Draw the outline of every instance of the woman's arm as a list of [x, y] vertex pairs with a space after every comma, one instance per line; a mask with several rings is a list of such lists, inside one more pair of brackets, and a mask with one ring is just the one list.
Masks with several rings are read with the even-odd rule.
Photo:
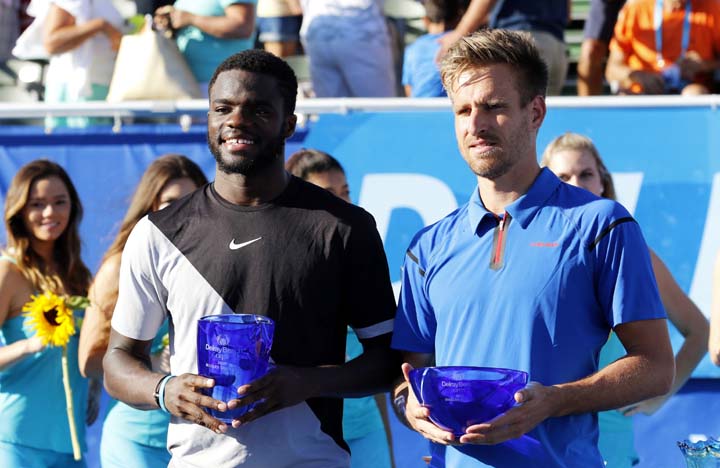
[[104, 262], [101, 266], [90, 289], [89, 297], [91, 304], [86, 310], [80, 335], [78, 355], [78, 363], [81, 373], [86, 377], [101, 379], [103, 375], [102, 362], [107, 348], [110, 332], [110, 323], [117, 298], [120, 262], [120, 255], [115, 255]]
[[236, 3], [225, 8], [225, 16], [206, 16], [198, 15], [171, 7], [164, 7], [158, 10], [155, 14], [160, 16], [165, 15], [169, 16], [170, 23], [174, 29], [181, 29], [188, 26], [194, 26], [208, 34], [219, 38], [230, 39], [250, 38], [254, 30], [255, 20], [255, 4]]
[[675, 357], [675, 378], [670, 392], [664, 395], [638, 403], [624, 413], [629, 415], [641, 412], [649, 415], [656, 411], [687, 382], [695, 368], [707, 351], [708, 333], [709, 327], [706, 318], [698, 308], [687, 296], [676, 282], [666, 265], [654, 252], [650, 250], [651, 261], [663, 304], [670, 321], [685, 338]]
[[[26, 280], [12, 263], [5, 261], [0, 261], [0, 327], [10, 318], [10, 310], [19, 310], [25, 302], [29, 301], [32, 293], [32, 289]], [[32, 337], [14, 342], [5, 346], [0, 346], [0, 372], [16, 362], [43, 349], [42, 341], [37, 337]]]
[[46, 19], [44, 31], [44, 46], [49, 54], [58, 54], [75, 49], [88, 39], [101, 32], [107, 35], [114, 50], [118, 49], [122, 33], [106, 20], [102, 18], [94, 18], [82, 24], [76, 24], [75, 17], [65, 10], [51, 3]]
[[712, 281], [712, 296], [711, 317], [710, 336], [708, 346], [710, 357], [715, 365], [720, 366], [720, 251], [719, 251], [716, 258]]

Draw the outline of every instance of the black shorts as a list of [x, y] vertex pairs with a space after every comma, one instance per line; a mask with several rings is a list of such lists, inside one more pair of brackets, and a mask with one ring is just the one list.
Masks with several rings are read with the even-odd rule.
[[615, 25], [620, 10], [624, 4], [626, 0], [591, 0], [591, 5], [589, 14], [584, 26], [584, 38], [601, 40], [607, 42], [612, 38]]

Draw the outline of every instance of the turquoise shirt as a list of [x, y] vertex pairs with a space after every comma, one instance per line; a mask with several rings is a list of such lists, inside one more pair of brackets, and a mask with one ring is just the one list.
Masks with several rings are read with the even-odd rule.
[[[254, 31], [248, 39], [228, 39], [218, 38], [208, 34], [193, 26], [188, 26], [178, 31], [176, 41], [198, 83], [205, 83], [209, 82], [215, 70], [219, 64], [232, 54], [253, 48], [254, 44]], [[174, 4], [174, 8], [199, 15], [206, 16], [225, 16], [225, 8], [231, 5], [242, 3], [255, 5], [258, 0], [177, 0]]]
[[[619, 468], [631, 467], [639, 459], [634, 447], [633, 419], [623, 415], [617, 410], [598, 412], [599, 434], [598, 447], [608, 467]], [[626, 354], [626, 350], [615, 333], [611, 333], [607, 342], [601, 350], [599, 360], [599, 369], [603, 368]]]
[[[356, 439], [378, 430], [384, 431], [384, 427], [380, 413], [375, 398], [371, 397], [353, 398], [348, 398], [344, 399], [343, 410], [343, 435], [346, 440]], [[348, 327], [346, 350], [346, 361], [353, 359], [358, 356], [363, 352], [362, 346], [353, 330]]]
[[[72, 448], [63, 382], [61, 358], [63, 349], [56, 347], [47, 347], [41, 351], [18, 361], [0, 372], [0, 413], [2, 420], [0, 427], [0, 440], [8, 443], [64, 453], [72, 453]], [[72, 390], [75, 421], [78, 438], [82, 451], [86, 451], [85, 434], [88, 388], [87, 380], [81, 376], [78, 366], [78, 340], [79, 334], [78, 311], [76, 311], [76, 334], [70, 338], [67, 348], [70, 383]], [[5, 320], [0, 332], [0, 341], [9, 344], [34, 336], [34, 331], [28, 327], [29, 318], [22, 315]]]
[[[170, 414], [159, 410], [139, 410], [114, 399], [104, 421], [103, 432], [112, 432], [125, 439], [146, 446], [166, 449], [167, 436]], [[154, 339], [151, 352], [156, 353], [162, 351], [163, 347], [162, 343], [163, 337], [167, 334], [169, 329], [166, 319]]]

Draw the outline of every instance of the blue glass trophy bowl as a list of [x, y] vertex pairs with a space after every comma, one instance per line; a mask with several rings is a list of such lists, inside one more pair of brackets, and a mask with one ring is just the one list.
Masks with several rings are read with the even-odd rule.
[[[267, 374], [274, 329], [274, 322], [267, 317], [249, 314], [224, 314], [201, 317], [198, 322], [197, 341], [198, 375], [214, 379], [215, 387], [207, 389], [202, 389], [202, 393], [215, 399], [225, 402], [238, 398], [237, 388]], [[230, 423], [235, 419], [252, 409], [253, 405], [247, 405], [230, 411], [222, 412], [212, 409], [204, 408], [210, 415], [226, 423]]]
[[416, 368], [410, 371], [410, 384], [419, 403], [429, 409], [431, 421], [458, 437], [466, 433], [466, 429], [470, 426], [488, 421], [505, 412], [515, 405], [514, 394], [527, 385], [528, 374], [522, 371], [499, 368], [447, 366]]

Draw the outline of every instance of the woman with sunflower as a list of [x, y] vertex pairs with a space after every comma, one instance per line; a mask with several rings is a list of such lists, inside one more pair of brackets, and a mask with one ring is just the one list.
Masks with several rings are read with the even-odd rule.
[[[77, 364], [78, 335], [75, 331], [75, 318], [63, 298], [73, 295], [85, 296], [92, 275], [81, 259], [78, 229], [83, 211], [78, 195], [69, 177], [62, 167], [48, 160], [36, 160], [21, 167], [12, 180], [7, 192], [5, 203], [5, 222], [7, 245], [0, 258], [0, 345], [0, 409], [3, 421], [0, 425], [0, 466], [47, 466], [80, 467], [85, 465], [79, 458], [80, 450], [85, 450], [84, 431], [88, 406], [88, 382], [80, 374]], [[68, 385], [72, 390], [72, 399], [66, 403], [62, 360], [67, 360]], [[77, 421], [77, 439], [73, 438], [70, 427]]]
[[[87, 309], [80, 336], [79, 364], [81, 372], [88, 377], [103, 378], [102, 360], [108, 345], [110, 324], [118, 293], [121, 254], [130, 233], [139, 220], [149, 213], [163, 208], [175, 200], [184, 196], [207, 183], [207, 179], [199, 167], [187, 157], [168, 153], [152, 162], [142, 177], [115, 239], [105, 254], [90, 290], [91, 306]], [[170, 455], [166, 448], [167, 431], [170, 415], [160, 410], [141, 411], [120, 402], [114, 402], [105, 419], [101, 441], [100, 456], [103, 468], [116, 467], [151, 467], [168, 466]], [[168, 327], [166, 322], [161, 328], [154, 340], [151, 354], [153, 368], [169, 372]]]

